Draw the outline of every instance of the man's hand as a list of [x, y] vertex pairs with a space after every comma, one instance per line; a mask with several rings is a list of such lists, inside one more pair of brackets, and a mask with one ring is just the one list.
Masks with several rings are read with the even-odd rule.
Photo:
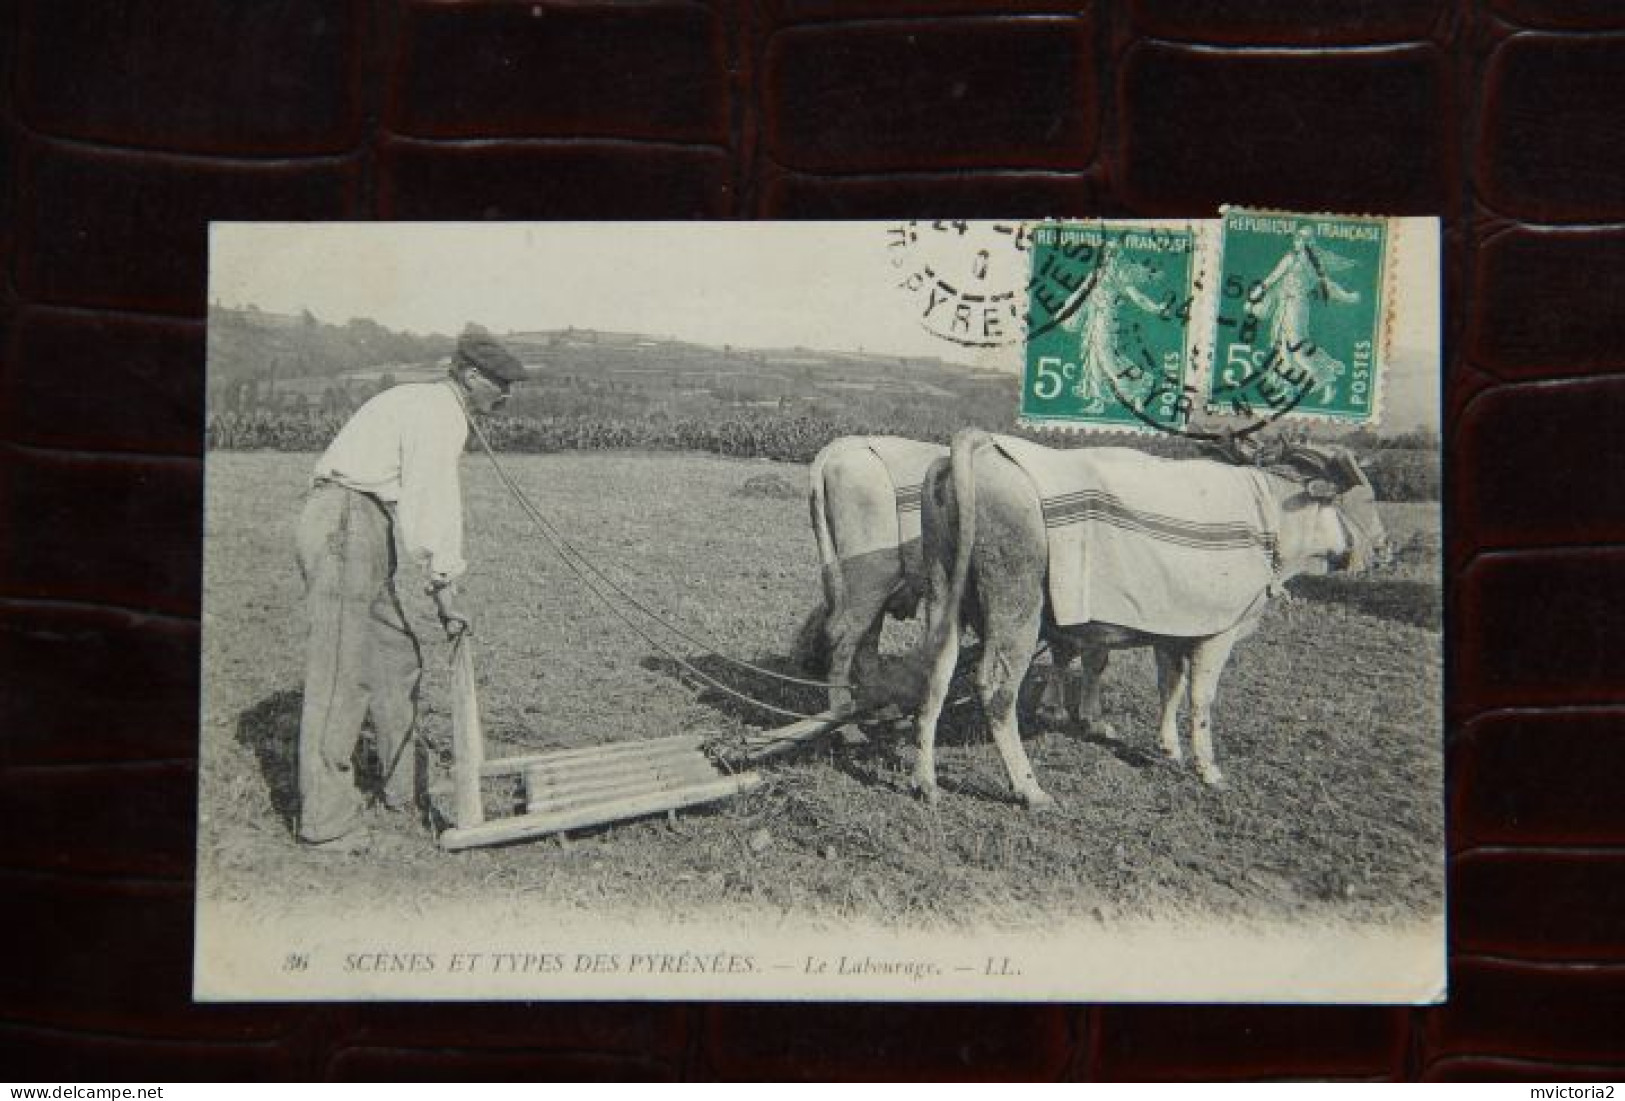
[[471, 620], [467, 613], [462, 610], [458, 601], [456, 591], [452, 585], [447, 584], [437, 587], [431, 588], [431, 594], [435, 602], [440, 622], [446, 633], [447, 639], [453, 641], [471, 629]]

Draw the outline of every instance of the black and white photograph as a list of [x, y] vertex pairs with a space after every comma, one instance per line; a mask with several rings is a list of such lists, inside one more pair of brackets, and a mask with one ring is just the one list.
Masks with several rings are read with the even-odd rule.
[[[1439, 221], [1383, 218], [1384, 264], [1331, 268], [1307, 214], [1292, 225], [1295, 268], [1226, 290], [1220, 219], [1060, 228], [1001, 222], [214, 223], [210, 231], [195, 996], [202, 1001], [788, 1000], [1436, 1003], [1446, 998]], [[1331, 356], [1305, 344], [1331, 300], [1363, 303], [1379, 323], [1360, 360], [1299, 378], [1281, 364]], [[1200, 400], [1228, 332], [1257, 332], [1250, 403], [1218, 410]], [[1086, 397], [1107, 416], [1023, 418], [1038, 335], [1053, 409]], [[1342, 419], [1295, 408], [1309, 387], [1324, 408], [1357, 379], [1380, 402]], [[1262, 283], [1278, 279], [1301, 322], [1260, 326]], [[1160, 279], [1153, 244], [1182, 242], [1180, 280]]]

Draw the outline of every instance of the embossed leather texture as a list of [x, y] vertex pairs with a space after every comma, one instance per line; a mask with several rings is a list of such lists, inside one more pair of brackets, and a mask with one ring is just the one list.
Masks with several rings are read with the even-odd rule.
[[[420, 0], [22, 0], [4, 6], [3, 415], [0, 485], [0, 906], [8, 932], [0, 972], [0, 1072], [9, 1079], [751, 1077], [1550, 1079], [1625, 1078], [1625, 433], [1625, 7], [1596, 0], [1141, 0], [1095, 3], [843, 0], [455, 3]], [[210, 219], [846, 218], [909, 215], [1211, 215], [1220, 203], [1445, 216], [1452, 1001], [1436, 1009], [990, 1006], [195, 1006], [189, 999], [195, 786], [206, 226]]]

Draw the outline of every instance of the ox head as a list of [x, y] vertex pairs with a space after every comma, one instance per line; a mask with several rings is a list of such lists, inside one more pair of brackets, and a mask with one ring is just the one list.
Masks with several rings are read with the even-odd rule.
[[1333, 567], [1357, 572], [1385, 562], [1388, 557], [1387, 535], [1378, 512], [1374, 491], [1368, 478], [1350, 451], [1342, 447], [1283, 442], [1273, 444], [1258, 456], [1259, 465], [1300, 485], [1305, 496], [1311, 501], [1330, 508], [1342, 530], [1344, 550], [1329, 562]]

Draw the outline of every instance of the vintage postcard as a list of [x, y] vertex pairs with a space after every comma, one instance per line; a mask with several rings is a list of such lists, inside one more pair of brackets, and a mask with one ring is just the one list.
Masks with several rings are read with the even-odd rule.
[[1445, 998], [1438, 221], [1230, 211], [1221, 218], [1174, 222], [215, 224], [211, 239], [195, 992], [204, 1001], [588, 999], [1431, 1002]]

